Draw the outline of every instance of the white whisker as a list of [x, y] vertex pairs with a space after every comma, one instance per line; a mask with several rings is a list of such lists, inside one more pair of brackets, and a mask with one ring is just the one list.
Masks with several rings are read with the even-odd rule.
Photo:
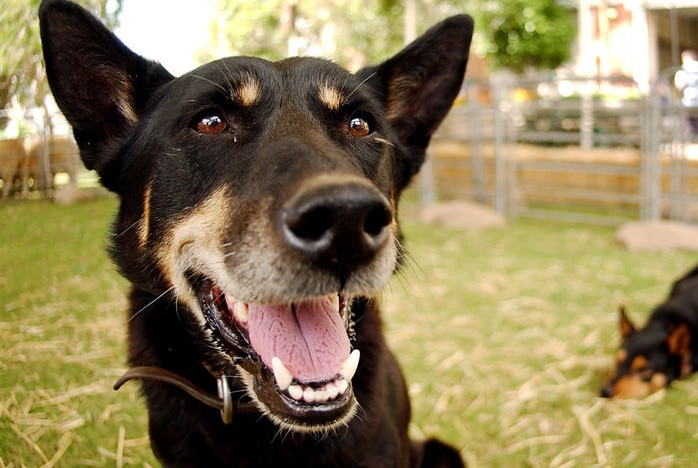
[[229, 91], [224, 87], [214, 81], [211, 80], [205, 77], [198, 75], [191, 75], [195, 78], [200, 79], [209, 83], [220, 89], [225, 92]]
[[140, 224], [141, 220], [139, 219], [130, 225], [119, 233], [112, 236], [114, 240], [118, 239], [119, 238], [127, 232], [133, 228]]
[[347, 97], [347, 99], [351, 97], [355, 92], [367, 82], [375, 76], [377, 75], [377, 72], [373, 72], [354, 88], [355, 89], [351, 91]]
[[174, 285], [166, 290], [156, 297], [151, 301], [136, 312], [135, 313], [131, 315], [127, 322], [129, 323], [136, 317], [143, 312], [157, 301], [163, 297], [165, 295], [174, 289]]

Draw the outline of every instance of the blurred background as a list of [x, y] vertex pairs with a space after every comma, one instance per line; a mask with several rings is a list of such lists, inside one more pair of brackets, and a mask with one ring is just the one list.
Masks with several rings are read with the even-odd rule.
[[[445, 0], [199, 0], [85, 0], [80, 2], [101, 17], [133, 51], [162, 62], [173, 74], [182, 74], [204, 62], [228, 55], [254, 55], [272, 59], [298, 55], [325, 56], [353, 70], [386, 58], [437, 21], [463, 11], [476, 18], [476, 37], [461, 95], [438, 135], [416, 191], [423, 205], [445, 199], [468, 198], [491, 206], [503, 215], [563, 216], [613, 224], [629, 218], [694, 220], [698, 215], [698, 173], [694, 161], [698, 156], [698, 97], [691, 101], [685, 95], [698, 87], [698, 62], [681, 63], [685, 52], [698, 49], [698, 1], [608, 0], [553, 1]], [[60, 187], [91, 186], [95, 177], [80, 166], [69, 130], [54, 103], [45, 80], [38, 33], [37, 11], [39, 0], [4, 0], [0, 20], [0, 188], [3, 198], [54, 197]]]

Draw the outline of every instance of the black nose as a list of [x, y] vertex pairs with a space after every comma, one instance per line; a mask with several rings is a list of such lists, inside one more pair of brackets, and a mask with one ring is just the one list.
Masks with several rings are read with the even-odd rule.
[[605, 398], [611, 398], [613, 395], [613, 387], [611, 384], [607, 384], [609, 385], [604, 386], [601, 391], [601, 396]]
[[388, 200], [378, 189], [367, 181], [352, 177], [347, 180], [321, 179], [307, 182], [284, 206], [282, 212], [284, 236], [288, 244], [305, 256], [315, 265], [329, 269], [342, 276], [350, 273], [356, 268], [372, 260], [378, 251], [385, 246], [389, 238], [392, 213]]

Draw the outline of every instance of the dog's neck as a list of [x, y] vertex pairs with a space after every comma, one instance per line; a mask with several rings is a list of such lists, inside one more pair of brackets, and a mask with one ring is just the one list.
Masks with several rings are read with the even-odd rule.
[[144, 379], [153, 380], [174, 385], [202, 403], [220, 411], [223, 422], [228, 425], [232, 422], [234, 413], [254, 413], [259, 411], [256, 405], [250, 401], [233, 401], [227, 377], [223, 376], [217, 377], [218, 396], [211, 394], [180, 375], [165, 369], [153, 366], [137, 366], [129, 369], [115, 382], [113, 388], [117, 391], [126, 381], [137, 379]]

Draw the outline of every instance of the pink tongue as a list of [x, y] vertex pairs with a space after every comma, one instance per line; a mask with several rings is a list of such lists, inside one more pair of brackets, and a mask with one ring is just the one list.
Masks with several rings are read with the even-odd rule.
[[272, 357], [277, 356], [296, 379], [302, 382], [320, 381], [334, 378], [343, 362], [348, 358], [350, 351], [350, 344], [341, 316], [326, 297], [294, 305], [269, 305], [249, 304], [249, 333], [251, 344], [267, 367], [272, 368]]

